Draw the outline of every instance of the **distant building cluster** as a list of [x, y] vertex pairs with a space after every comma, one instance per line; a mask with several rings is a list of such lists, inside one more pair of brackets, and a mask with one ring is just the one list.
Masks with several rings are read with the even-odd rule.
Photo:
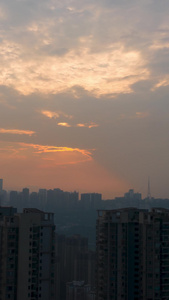
[[17, 208], [19, 212], [22, 212], [23, 208], [28, 207], [32, 207], [37, 208], [41, 210], [48, 211], [52, 211], [55, 213], [57, 210], [75, 213], [77, 210], [90, 211], [95, 211], [98, 209], [116, 209], [128, 207], [136, 207], [142, 209], [149, 209], [152, 207], [159, 207], [169, 208], [169, 199], [154, 198], [150, 196], [150, 190], [146, 198], [142, 199], [141, 193], [135, 193], [133, 189], [131, 189], [121, 197], [115, 197], [114, 199], [102, 200], [102, 194], [96, 192], [90, 193], [83, 193], [79, 195], [79, 193], [75, 191], [73, 192], [64, 191], [58, 188], [50, 189], [41, 189], [37, 192], [30, 192], [29, 188], [23, 188], [22, 191], [15, 191], [13, 190], [8, 192], [3, 189], [3, 179], [0, 179], [0, 205], [10, 205]]
[[21, 210], [25, 207], [37, 207], [40, 209], [51, 211], [58, 209], [62, 210], [62, 209], [66, 210], [78, 208], [85, 209], [97, 209], [101, 205], [102, 201], [102, 195], [97, 193], [89, 193], [81, 194], [81, 198], [79, 202], [79, 193], [75, 191], [73, 192], [66, 192], [58, 188], [52, 190], [40, 189], [39, 188], [39, 192], [34, 192], [30, 193], [28, 188], [24, 188], [21, 192], [16, 191], [11, 191], [7, 196], [7, 193], [4, 193], [4, 198], [7, 202]]

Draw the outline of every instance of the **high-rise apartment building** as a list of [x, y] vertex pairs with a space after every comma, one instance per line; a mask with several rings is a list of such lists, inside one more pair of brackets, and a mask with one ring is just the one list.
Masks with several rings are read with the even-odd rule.
[[87, 300], [95, 300], [96, 298], [95, 299], [96, 295], [95, 291], [90, 291], [87, 296]]
[[27, 188], [23, 188], [22, 192], [21, 193], [21, 200], [22, 198], [21, 203], [21, 205], [24, 209], [24, 207], [28, 207], [29, 208], [30, 207], [29, 200], [29, 189]]
[[86, 209], [90, 210], [91, 208], [93, 209], [97, 209], [99, 206], [99, 209], [102, 201], [102, 194], [96, 193], [82, 193], [81, 195], [81, 199], [80, 203], [83, 208]]
[[54, 300], [55, 298], [54, 258], [55, 254], [54, 249], [54, 230], [53, 213], [45, 213], [36, 209], [24, 209], [23, 213], [15, 213], [11, 208], [6, 211], [1, 208], [0, 227], [0, 299], [3, 300], [9, 299], [14, 300], [41, 300]]
[[66, 300], [88, 300], [88, 295], [91, 290], [91, 286], [90, 285], [86, 285], [84, 281], [74, 281], [66, 284]]
[[157, 300], [164, 300], [169, 299], [169, 210], [163, 209], [141, 210], [133, 208], [127, 208], [129, 209], [107, 210], [98, 211], [97, 228], [97, 238], [96, 253], [97, 259], [96, 263], [97, 267], [96, 276], [96, 300]]
[[[88, 239], [79, 235], [70, 236], [58, 235], [56, 237], [56, 262], [57, 284], [57, 299], [66, 300], [66, 283], [75, 282], [84, 282], [83, 286], [89, 285], [93, 287], [95, 283], [94, 281], [95, 277], [95, 252], [88, 249]], [[70, 284], [70, 287], [73, 287], [75, 285]], [[82, 300], [81, 298], [78, 299]]]
[[41, 206], [44, 211], [46, 209], [47, 199], [47, 190], [45, 189], [39, 189], [39, 203]]

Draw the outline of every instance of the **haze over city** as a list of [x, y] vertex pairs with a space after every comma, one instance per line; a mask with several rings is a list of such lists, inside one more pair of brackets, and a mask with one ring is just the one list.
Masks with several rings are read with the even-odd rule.
[[169, 141], [168, 137], [169, 119], [169, 62], [169, 5], [168, 1], [136, 0], [101, 1], [53, 0], [2, 0], [0, 4], [0, 120], [0, 177], [4, 179], [4, 189], [18, 189], [26, 186], [34, 188], [53, 188], [58, 187], [65, 190], [102, 193], [105, 199], [123, 195], [130, 187], [146, 195], [148, 178], [150, 177], [153, 197], [169, 197]]

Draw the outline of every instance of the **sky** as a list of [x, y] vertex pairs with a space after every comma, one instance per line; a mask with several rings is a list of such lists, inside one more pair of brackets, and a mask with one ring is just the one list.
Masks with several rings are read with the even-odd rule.
[[149, 176], [151, 184], [151, 194], [155, 197], [169, 197], [169, 17], [169, 1], [165, 0], [69, 0], [1, 0], [0, 5], [0, 177], [4, 179], [4, 189], [20, 189], [27, 186], [34, 190], [41, 188], [59, 188], [70, 191], [102, 193], [104, 199], [123, 195], [130, 187], [146, 196]]

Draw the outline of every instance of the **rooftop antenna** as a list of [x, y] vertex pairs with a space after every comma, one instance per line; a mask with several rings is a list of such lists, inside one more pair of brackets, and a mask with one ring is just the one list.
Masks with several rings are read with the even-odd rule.
[[147, 197], [149, 199], [151, 199], [151, 195], [150, 184], [150, 178], [148, 176], [148, 184]]

